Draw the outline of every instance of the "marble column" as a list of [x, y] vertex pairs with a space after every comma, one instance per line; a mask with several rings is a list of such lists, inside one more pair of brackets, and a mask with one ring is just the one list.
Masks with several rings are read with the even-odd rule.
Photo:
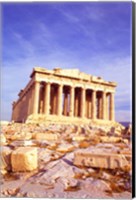
[[101, 100], [101, 96], [98, 96], [97, 98], [98, 106], [97, 104], [98, 108], [98, 111], [97, 116], [98, 114], [98, 119], [101, 119], [101, 110], [102, 112], [101, 107], [102, 105]]
[[39, 96], [40, 86], [40, 82], [36, 81], [35, 80], [34, 87], [34, 96], [33, 103], [34, 101], [33, 106], [33, 112], [34, 114], [38, 114], [39, 104]]
[[85, 107], [86, 113], [85, 114], [86, 118], [89, 118], [89, 112], [88, 114], [89, 109], [89, 105], [88, 94], [86, 94], [86, 98]]
[[109, 120], [109, 94], [106, 94], [106, 104], [105, 108], [106, 106], [106, 111], [105, 116], [106, 114], [106, 120]]
[[75, 87], [71, 86], [70, 91], [70, 116], [73, 117], [74, 115], [74, 88]]
[[53, 114], [57, 114], [57, 98], [58, 92], [56, 88], [54, 88], [53, 99]]
[[115, 120], [114, 111], [115, 107], [114, 109], [114, 93], [110, 93], [110, 120], [114, 121]]
[[45, 115], [49, 115], [50, 113], [50, 94], [51, 86], [49, 82], [47, 83], [45, 83], [45, 87], [44, 98], [44, 111]]
[[59, 85], [58, 92], [58, 115], [61, 116], [62, 114], [62, 97], [63, 89], [63, 85]]
[[79, 99], [78, 98], [78, 94], [76, 93], [76, 89], [75, 92], [75, 103], [74, 107], [75, 113], [74, 114], [76, 118], [78, 115], [78, 103]]
[[106, 98], [106, 93], [107, 92], [103, 91], [102, 96], [102, 119], [106, 120], [107, 114], [107, 106], [106, 103], [107, 105]]
[[89, 96], [88, 109], [88, 118], [91, 118], [91, 96]]
[[96, 118], [96, 91], [94, 89], [92, 92], [92, 119], [95, 120]]
[[68, 94], [66, 92], [64, 95], [64, 115], [67, 116], [68, 104]]
[[85, 116], [85, 112], [86, 108], [84, 107], [86, 106], [85, 102], [86, 104], [85, 99], [85, 92], [86, 92], [85, 88], [81, 88], [81, 103], [80, 107], [81, 113], [81, 117], [84, 118]]

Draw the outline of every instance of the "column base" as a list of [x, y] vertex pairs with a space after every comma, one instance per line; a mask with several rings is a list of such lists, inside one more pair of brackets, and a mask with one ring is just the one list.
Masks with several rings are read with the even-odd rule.
[[95, 119], [89, 119], [85, 117], [83, 118], [77, 117], [73, 117], [61, 115], [62, 116], [54, 115], [48, 115], [48, 116], [44, 114], [33, 114], [29, 116], [28, 117], [25, 123], [39, 123], [37, 124], [43, 123], [62, 124], [79, 124], [77, 125], [86, 124], [106, 125], [113, 124], [116, 122], [114, 121], [98, 119], [94, 120]]

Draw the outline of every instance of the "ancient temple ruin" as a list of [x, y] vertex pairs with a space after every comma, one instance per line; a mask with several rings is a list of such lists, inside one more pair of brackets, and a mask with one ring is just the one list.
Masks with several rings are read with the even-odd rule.
[[79, 71], [78, 69], [65, 69], [57, 68], [50, 70], [44, 68], [36, 67], [30, 76], [31, 79], [25, 88], [19, 92], [18, 96], [20, 96], [16, 102], [13, 102], [12, 120], [16, 122], [35, 122], [39, 121], [48, 122], [66, 122], [71, 123], [77, 122], [104, 121], [115, 121], [114, 110], [114, 101], [115, 87], [117, 86], [115, 82], [105, 81], [100, 77], [93, 76]]

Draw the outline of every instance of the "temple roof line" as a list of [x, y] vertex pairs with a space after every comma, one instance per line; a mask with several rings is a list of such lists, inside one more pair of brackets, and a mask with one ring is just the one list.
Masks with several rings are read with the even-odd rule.
[[49, 74], [59, 76], [63, 76], [73, 78], [79, 79], [91, 82], [104, 83], [110, 84], [109, 83], [114, 86], [117, 86], [117, 83], [115, 82], [110, 81], [106, 81], [101, 77], [93, 76], [80, 71], [81, 70], [74, 68], [76, 69], [70, 69], [54, 68], [53, 70], [49, 70], [45, 68], [38, 67], [34, 67], [36, 68], [33, 68], [33, 71], [30, 76], [32, 78], [36, 71], [38, 73]]

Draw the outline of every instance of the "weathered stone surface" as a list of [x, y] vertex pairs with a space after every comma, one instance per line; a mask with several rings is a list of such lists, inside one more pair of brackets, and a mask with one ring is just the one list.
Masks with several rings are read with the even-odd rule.
[[[116, 133], [116, 127], [111, 135], [111, 127], [108, 125], [100, 125], [91, 123], [91, 125], [84, 125], [81, 123], [79, 129], [77, 125], [60, 125], [52, 124], [48, 125], [42, 124], [19, 124], [14, 123], [7, 126], [6, 125], [2, 126], [2, 133], [6, 136], [8, 144], [12, 147], [10, 148], [4, 145], [2, 148], [6, 150], [10, 149], [11, 152], [16, 151], [19, 146], [24, 146], [24, 149], [29, 148], [26, 146], [36, 145], [38, 152], [38, 169], [31, 171], [16, 171], [12, 172], [11, 169], [6, 169], [9, 165], [11, 163], [9, 159], [6, 165], [4, 159], [4, 166], [1, 170], [0, 184], [2, 185], [1, 196], [4, 197], [32, 197], [39, 198], [37, 197], [48, 198], [104, 198], [121, 197], [128, 198], [131, 194], [131, 184], [130, 180], [132, 176], [131, 169], [131, 151], [132, 149], [131, 140], [122, 138], [120, 142], [101, 142], [100, 138], [104, 136], [118, 138]], [[106, 162], [102, 160], [100, 163], [94, 163], [100, 165], [97, 167], [91, 167], [89, 157], [84, 156], [85, 162], [89, 163], [89, 166], [83, 165], [73, 165], [75, 158], [75, 154], [80, 151], [82, 153], [97, 154], [97, 156], [107, 154], [111, 157], [115, 154], [121, 157], [113, 160], [111, 164], [115, 168], [115, 163], [121, 165], [122, 160], [121, 156], [125, 154], [125, 158], [129, 164], [126, 168], [113, 169], [109, 168], [102, 168], [102, 164]], [[40, 133], [47, 134], [55, 134], [59, 135], [58, 140], [43, 140], [29, 139], [25, 140], [17, 139], [11, 142], [10, 137], [15, 134], [23, 133], [23, 132], [32, 133], [33, 136]], [[85, 137], [85, 140], [77, 141], [73, 141], [74, 136], [81, 136]], [[56, 151], [60, 148], [63, 152]], [[75, 149], [70, 149], [72, 145]], [[23, 184], [19, 182], [23, 180]], [[22, 154], [25, 154], [24, 150]]]
[[130, 123], [129, 126], [125, 128], [122, 132], [122, 134], [124, 137], [128, 137], [126, 136], [130, 137], [132, 133], [132, 127]]
[[123, 139], [121, 137], [107, 136], [101, 136], [100, 141], [101, 139], [101, 142], [114, 143], [119, 142]]
[[78, 166], [82, 166], [93, 167], [100, 168], [113, 169], [120, 168], [122, 169], [129, 165], [129, 164], [125, 156], [123, 155], [116, 154], [112, 154], [112, 155], [107, 153], [103, 154], [90, 153], [86, 152], [76, 152], [74, 156], [74, 164]]
[[57, 140], [58, 138], [58, 134], [53, 133], [55, 134], [47, 133], [37, 133], [36, 135], [35, 133], [34, 139], [39, 140]]
[[18, 192], [20, 188], [24, 183], [24, 180], [14, 180], [14, 182], [12, 181], [5, 182], [5, 183], [1, 185], [1, 194], [7, 197], [15, 196], [13, 197], [15, 197]]
[[74, 150], [75, 147], [71, 144], [67, 144], [65, 143], [60, 145], [59, 145], [57, 149], [55, 149], [59, 152], [65, 153], [66, 152], [70, 152], [70, 151]]
[[30, 171], [36, 169], [38, 167], [37, 156], [37, 148], [35, 147], [20, 147], [18, 148], [12, 152], [11, 158], [12, 170], [12, 171], [16, 172], [21, 171]]
[[85, 136], [76, 135], [75, 137], [74, 135], [73, 139], [72, 137], [73, 141], [81, 141], [85, 140]]
[[7, 121], [0, 121], [0, 125], [4, 126], [2, 125], [7, 125], [11, 122]]
[[0, 149], [0, 168], [2, 175], [4, 173], [5, 175], [6, 172], [11, 170], [11, 154], [12, 150], [8, 147], [4, 146], [1, 148]]
[[0, 134], [0, 144], [2, 145], [6, 145], [6, 138], [4, 134]]
[[37, 145], [37, 142], [33, 140], [16, 140], [12, 142], [11, 141], [10, 146], [16, 147], [23, 146], [33, 146]]

